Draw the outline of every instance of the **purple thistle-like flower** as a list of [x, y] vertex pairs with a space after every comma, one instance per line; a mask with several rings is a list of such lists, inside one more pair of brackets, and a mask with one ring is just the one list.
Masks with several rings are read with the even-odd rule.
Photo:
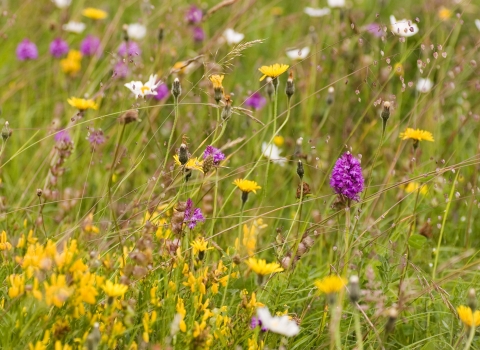
[[246, 99], [245, 104], [246, 106], [251, 107], [257, 110], [258, 110], [264, 107], [267, 101], [266, 100], [259, 92], [256, 92], [250, 96]]
[[262, 326], [262, 322], [261, 321], [258, 317], [254, 316], [251, 319], [250, 327], [253, 331], [256, 327], [261, 327], [261, 331], [266, 332], [268, 330], [267, 328]]
[[366, 31], [373, 35], [374, 36], [379, 38], [383, 36], [384, 34], [384, 32], [381, 25], [377, 23], [371, 23], [366, 26]]
[[198, 222], [203, 222], [206, 220], [205, 219], [200, 209], [201, 208], [194, 208], [193, 205], [193, 201], [189, 198], [186, 202], [186, 206], [185, 210], [184, 221], [190, 229], [194, 229]]
[[192, 5], [189, 9], [185, 17], [186, 21], [191, 24], [197, 24], [201, 22], [203, 17], [203, 13], [201, 9], [194, 5]]
[[37, 47], [34, 43], [27, 39], [25, 39], [21, 42], [20, 42], [16, 49], [16, 53], [18, 60], [22, 61], [27, 60], [33, 60], [38, 58], [38, 51]]
[[50, 44], [49, 50], [51, 55], [56, 58], [60, 58], [68, 53], [69, 49], [68, 43], [66, 42], [60, 38], [55, 38]]
[[205, 38], [205, 34], [202, 28], [200, 27], [194, 27], [193, 30], [193, 37], [194, 41], [199, 42], [203, 41]]
[[92, 130], [87, 138], [89, 142], [92, 146], [97, 146], [103, 144], [105, 141], [106, 140], [104, 134], [102, 130]]
[[120, 45], [117, 51], [119, 55], [123, 57], [128, 55], [129, 56], [137, 56], [141, 55], [141, 50], [138, 44], [134, 41], [129, 41], [127, 42], [123, 41]]
[[203, 157], [203, 159], [205, 159], [211, 155], [213, 158], [213, 162], [215, 166], [218, 166], [221, 161], [225, 159], [225, 154], [224, 154], [218, 149], [210, 145], [206, 147]]
[[159, 85], [156, 90], [156, 94], [155, 95], [151, 95], [157, 100], [161, 100], [169, 96], [170, 90], [167, 84], [163, 83], [164, 84]]
[[97, 55], [101, 55], [100, 43], [100, 39], [99, 38], [92, 35], [88, 35], [81, 43], [80, 46], [80, 50], [83, 55], [87, 56], [91, 56], [97, 54]]
[[61, 130], [60, 130], [55, 134], [54, 139], [57, 143], [63, 142], [66, 144], [68, 144], [72, 142], [72, 140], [67, 130], [63, 129]]
[[354, 157], [348, 152], [342, 155], [335, 163], [330, 180], [330, 185], [336, 193], [344, 196], [352, 200], [359, 200], [358, 194], [364, 190], [364, 179], [362, 173], [362, 169], [359, 160]]
[[127, 63], [123, 62], [123, 60], [119, 60], [115, 65], [113, 70], [114, 72], [115, 77], [120, 78], [125, 78], [127, 77], [129, 73], [129, 69]]

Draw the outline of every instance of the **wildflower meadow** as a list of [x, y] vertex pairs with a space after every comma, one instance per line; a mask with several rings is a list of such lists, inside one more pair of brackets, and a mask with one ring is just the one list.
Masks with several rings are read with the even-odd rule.
[[480, 349], [480, 224], [479, 219], [480, 171], [480, 3], [476, 0], [187, 0], [2, 0], [0, 10], [0, 349], [59, 350], [82, 349], [229, 349], [233, 350], [288, 349]]

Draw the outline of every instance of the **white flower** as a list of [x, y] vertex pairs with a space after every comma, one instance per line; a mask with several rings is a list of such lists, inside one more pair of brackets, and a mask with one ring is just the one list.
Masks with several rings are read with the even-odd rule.
[[414, 35], [418, 33], [419, 29], [416, 23], [414, 23], [410, 20], [404, 19], [400, 20], [396, 20], [396, 18], [392, 15], [391, 14], [390, 19], [390, 20], [392, 28], [393, 34], [405, 37], [409, 37]]
[[328, 0], [327, 2], [330, 7], [334, 8], [338, 8], [345, 7], [345, 0]]
[[270, 159], [274, 163], [281, 164], [279, 165], [284, 166], [287, 161], [287, 158], [283, 157], [280, 156], [281, 151], [277, 146], [273, 144], [267, 145], [267, 143], [263, 141], [262, 146], [262, 152], [265, 157]]
[[57, 7], [62, 9], [68, 7], [70, 5], [72, 0], [52, 0], [55, 4]]
[[150, 75], [150, 77], [148, 81], [144, 84], [140, 81], [133, 81], [129, 83], [124, 84], [124, 86], [131, 90], [135, 95], [136, 99], [140, 96], [144, 97], [147, 95], [155, 95], [156, 93], [156, 89], [162, 82], [160, 81], [156, 82], [157, 78], [157, 75]]
[[309, 54], [310, 52], [310, 48], [308, 47], [304, 47], [303, 49], [297, 50], [298, 49], [290, 50], [286, 51], [286, 53], [289, 58], [293, 60], [302, 60], [306, 58]]
[[62, 30], [79, 34], [83, 32], [85, 30], [86, 26], [84, 23], [80, 22], [71, 21], [61, 27], [64, 29]]
[[300, 329], [296, 322], [292, 320], [290, 320], [288, 316], [272, 316], [267, 307], [257, 308], [257, 315], [259, 319], [262, 323], [262, 327], [264, 327], [270, 331], [289, 337], [297, 335], [299, 333]]
[[318, 8], [306, 7], [304, 10], [305, 13], [311, 17], [322, 17], [330, 14], [331, 12], [330, 8], [326, 7], [327, 8]]
[[480, 19], [475, 19], [475, 24], [478, 30], [480, 31]]
[[237, 44], [243, 40], [244, 38], [244, 34], [237, 32], [234, 30], [230, 28], [227, 28], [223, 33], [223, 35], [229, 45], [236, 44]]
[[145, 26], [139, 23], [133, 23], [128, 25], [127, 29], [127, 33], [129, 38], [135, 40], [140, 40], [144, 38], [146, 34], [147, 30]]
[[421, 92], [422, 93], [428, 93], [432, 88], [434, 84], [433, 83], [430, 79], [426, 78], [420, 78], [417, 82], [416, 87], [417, 91]]

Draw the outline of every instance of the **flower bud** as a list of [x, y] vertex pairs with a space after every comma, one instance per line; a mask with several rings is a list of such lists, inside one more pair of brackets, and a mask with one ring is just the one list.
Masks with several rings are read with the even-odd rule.
[[179, 79], [177, 78], [175, 78], [175, 79], [172, 86], [171, 92], [175, 99], [177, 99], [180, 95], [182, 91]]
[[275, 87], [274, 87], [272, 78], [271, 77], [267, 77], [266, 82], [266, 87], [265, 87], [267, 94], [268, 95], [271, 100], [275, 91]]
[[477, 305], [476, 292], [474, 288], [470, 288], [468, 292], [467, 300], [467, 304], [474, 313], [476, 311]]
[[304, 173], [304, 169], [303, 164], [301, 160], [298, 160], [297, 167], [297, 173], [301, 180], [303, 180]]
[[350, 277], [349, 286], [349, 295], [350, 301], [354, 304], [356, 304], [359, 299], [360, 295], [360, 291], [359, 280], [358, 276], [354, 275]]
[[88, 350], [95, 350], [97, 349], [101, 339], [101, 335], [99, 329], [99, 324], [100, 323], [96, 322], [93, 327], [92, 331], [90, 333], [87, 337], [86, 345]]
[[225, 121], [227, 120], [231, 117], [232, 111], [232, 102], [233, 102], [230, 97], [230, 95], [226, 95], [225, 98], [225, 105], [223, 109], [221, 114], [221, 118]]
[[185, 165], [188, 161], [189, 158], [186, 144], [182, 143], [179, 150], [179, 162], [183, 165]]
[[326, 101], [327, 105], [332, 105], [334, 101], [334, 87], [330, 86], [328, 89], [327, 99]]
[[121, 124], [127, 124], [138, 121], [139, 120], [138, 115], [138, 110], [128, 110], [118, 118], [118, 120], [120, 123]]
[[386, 122], [389, 119], [390, 115], [390, 107], [391, 105], [389, 101], [385, 101], [383, 104], [383, 110], [381, 114], [381, 118]]
[[287, 81], [285, 92], [289, 100], [292, 97], [295, 91], [295, 88], [293, 80], [293, 73], [294, 72], [290, 71], [289, 77]]
[[6, 121], [4, 126], [2, 130], [2, 137], [3, 141], [7, 141], [7, 140], [12, 134], [12, 132], [10, 128], [9, 129], [9, 125], [8, 121]]

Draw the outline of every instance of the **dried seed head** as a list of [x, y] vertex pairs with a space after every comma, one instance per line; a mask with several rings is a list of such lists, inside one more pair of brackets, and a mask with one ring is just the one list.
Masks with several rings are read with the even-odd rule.
[[43, 190], [39, 188], [39, 189], [36, 190], [36, 193], [38, 197], [41, 197], [43, 193]]
[[118, 118], [118, 120], [120, 123], [121, 124], [127, 124], [138, 121], [139, 120], [138, 115], [138, 110], [128, 110]]
[[350, 277], [349, 286], [349, 293], [350, 301], [354, 304], [356, 304], [359, 299], [360, 295], [360, 291], [359, 280], [358, 276], [354, 275]]
[[182, 91], [179, 79], [177, 78], [175, 78], [175, 79], [172, 86], [171, 92], [175, 99], [177, 99], [180, 95]]
[[301, 242], [308, 248], [311, 248], [314, 244], [315, 243], [314, 239], [309, 236], [305, 236], [302, 240]]
[[[299, 199], [302, 197], [304, 199], [306, 196], [311, 194], [311, 190], [309, 184], [305, 182], [302, 182], [302, 183], [298, 185], [296, 193], [296, 198]], [[303, 192], [302, 190], [303, 187]]]

